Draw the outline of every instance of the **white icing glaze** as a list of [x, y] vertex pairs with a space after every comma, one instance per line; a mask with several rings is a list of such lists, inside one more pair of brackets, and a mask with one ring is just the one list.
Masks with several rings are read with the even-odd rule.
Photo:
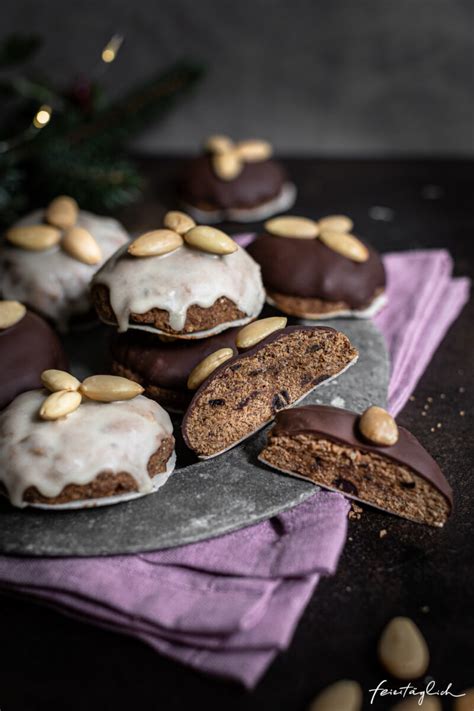
[[[1, 292], [4, 298], [18, 300], [29, 305], [34, 309], [57, 323], [61, 330], [66, 330], [69, 319], [73, 316], [87, 313], [90, 308], [89, 285], [93, 275], [102, 264], [121, 246], [128, 241], [129, 236], [119, 222], [114, 219], [95, 215], [80, 210], [77, 225], [85, 228], [93, 235], [101, 249], [103, 259], [99, 264], [89, 265], [82, 263], [68, 255], [59, 245], [45, 251], [35, 252], [13, 247], [5, 241], [2, 246], [0, 257]], [[16, 222], [16, 226], [40, 224], [43, 218], [44, 210], [38, 210]]]
[[[115, 254], [94, 277], [94, 283], [108, 286], [110, 294], [110, 300], [120, 331], [126, 331], [129, 326], [129, 317], [131, 312], [142, 314], [155, 307], [168, 311], [170, 327], [178, 332], [184, 328], [188, 308], [193, 304], [209, 309], [219, 297], [227, 297], [251, 319], [260, 313], [264, 300], [264, 293], [259, 266], [242, 247], [234, 253], [220, 256], [209, 254], [184, 245], [173, 252], [157, 257], [136, 258], [128, 255], [125, 246]], [[223, 328], [234, 324], [222, 324]]]
[[39, 420], [38, 411], [47, 394], [45, 390], [33, 390], [18, 396], [0, 415], [0, 480], [5, 486], [12, 504], [19, 507], [24, 507], [23, 493], [30, 486], [36, 487], [43, 496], [50, 497], [58, 496], [67, 484], [88, 484], [101, 472], [107, 471], [115, 473], [127, 472], [136, 480], [139, 492], [143, 494], [153, 492], [153, 482], [147, 471], [148, 460], [173, 429], [169, 414], [157, 403], [141, 395], [129, 401], [106, 403], [84, 400], [78, 409], [65, 418], [55, 421]]

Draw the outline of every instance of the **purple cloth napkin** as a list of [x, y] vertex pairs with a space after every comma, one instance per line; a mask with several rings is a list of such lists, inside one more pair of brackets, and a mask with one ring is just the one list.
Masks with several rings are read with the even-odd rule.
[[[118, 557], [47, 559], [0, 557], [0, 587], [6, 591], [27, 596], [83, 620], [140, 638], [158, 651], [202, 671], [237, 680], [249, 687], [254, 686], [278, 652], [289, 645], [297, 623], [321, 576], [334, 573], [345, 540], [349, 505], [340, 494], [317, 491], [313, 497], [297, 507], [265, 522], [215, 539], [165, 551]], [[392, 365], [389, 399], [390, 410], [396, 414], [402, 408], [448, 329], [468, 299], [469, 280], [451, 278], [452, 262], [448, 252], [435, 250], [389, 254], [384, 257], [388, 278], [388, 306], [374, 319], [386, 338]], [[241, 235], [238, 242], [247, 244], [253, 236]]]
[[470, 282], [468, 278], [452, 278], [453, 261], [447, 250], [420, 250], [386, 254], [383, 259], [387, 275], [388, 306], [376, 316], [374, 321], [385, 337], [391, 361], [391, 376], [389, 390], [389, 409], [395, 416], [402, 409], [451, 325], [456, 319], [469, 298]]
[[129, 556], [51, 559], [0, 557], [0, 588], [39, 600], [87, 621], [141, 638], [158, 651], [204, 671], [235, 679], [250, 687], [256, 683], [278, 651], [288, 646], [297, 623], [321, 575], [334, 574], [346, 536], [348, 503], [340, 494], [319, 491], [303, 504], [274, 518], [253, 526], [218, 538], [165, 551]]

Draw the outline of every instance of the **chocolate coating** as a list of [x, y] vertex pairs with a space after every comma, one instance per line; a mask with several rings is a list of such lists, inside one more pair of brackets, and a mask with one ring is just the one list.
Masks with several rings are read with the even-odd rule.
[[261, 267], [264, 286], [270, 291], [305, 298], [317, 298], [332, 302], [344, 301], [352, 308], [360, 308], [370, 304], [377, 290], [385, 287], [385, 270], [381, 259], [377, 252], [368, 245], [369, 257], [367, 261], [361, 263], [353, 261], [339, 254], [328, 247], [319, 239], [299, 239], [273, 236], [268, 234], [261, 234], [247, 247], [247, 251]]
[[349, 411], [328, 406], [309, 405], [282, 411], [277, 414], [271, 434], [293, 436], [300, 434], [312, 434], [368, 452], [374, 452], [399, 464], [407, 466], [431, 484], [447, 499], [451, 506], [453, 500], [451, 488], [437, 464], [416, 438], [406, 429], [399, 427], [399, 438], [396, 444], [391, 446], [378, 446], [367, 443], [360, 434], [358, 430], [359, 415]]
[[18, 395], [27, 391], [42, 387], [40, 375], [44, 369], [67, 369], [67, 359], [57, 335], [49, 325], [39, 316], [27, 310], [26, 316], [9, 328], [0, 331], [0, 409], [4, 408]]
[[251, 163], [244, 163], [240, 173], [234, 180], [228, 181], [221, 180], [213, 170], [210, 155], [205, 154], [189, 161], [185, 167], [178, 188], [181, 199], [191, 205], [205, 209], [252, 208], [275, 198], [280, 192], [287, 179], [286, 172], [280, 164], [272, 159]]
[[233, 328], [205, 339], [196, 339], [183, 342], [179, 341], [163, 342], [156, 335], [144, 332], [130, 330], [123, 334], [115, 334], [112, 340], [111, 347], [113, 357], [115, 361], [142, 377], [147, 384], [175, 390], [187, 390], [187, 379], [192, 369], [208, 355], [221, 348], [232, 348], [236, 354], [235, 338], [241, 328]]

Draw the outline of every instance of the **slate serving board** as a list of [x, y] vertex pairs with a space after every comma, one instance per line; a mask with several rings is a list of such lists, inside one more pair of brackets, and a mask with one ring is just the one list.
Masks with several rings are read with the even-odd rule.
[[[0, 500], [0, 553], [36, 556], [84, 556], [131, 553], [166, 548], [213, 537], [258, 522], [301, 502], [315, 493], [315, 485], [264, 469], [255, 459], [265, 440], [265, 430], [227, 453], [209, 461], [197, 462], [179, 440], [177, 445], [178, 467], [165, 486], [155, 494], [117, 505], [87, 510], [54, 512], [31, 509], [16, 510], [5, 500]], [[386, 405], [389, 374], [389, 364], [383, 337], [370, 321], [342, 319], [325, 323], [345, 332], [360, 351], [358, 362], [337, 379], [318, 388], [306, 399], [304, 403], [323, 403], [361, 411], [371, 404]], [[73, 370], [80, 378], [92, 372], [106, 372], [107, 330], [102, 326], [92, 331], [77, 332], [66, 340], [69, 353], [74, 355]]]

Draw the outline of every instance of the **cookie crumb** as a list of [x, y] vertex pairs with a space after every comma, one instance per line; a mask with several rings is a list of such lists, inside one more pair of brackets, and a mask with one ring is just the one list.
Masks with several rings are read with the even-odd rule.
[[384, 538], [387, 534], [388, 533], [386, 529], [381, 529], [379, 532], [379, 537], [380, 539]]
[[369, 210], [369, 214], [370, 218], [376, 221], [382, 221], [389, 222], [393, 220], [394, 216], [394, 210], [388, 207], [384, 206], [372, 206]]
[[348, 515], [349, 519], [354, 520], [360, 520], [363, 509], [359, 506], [353, 502], [351, 504], [351, 510]]

